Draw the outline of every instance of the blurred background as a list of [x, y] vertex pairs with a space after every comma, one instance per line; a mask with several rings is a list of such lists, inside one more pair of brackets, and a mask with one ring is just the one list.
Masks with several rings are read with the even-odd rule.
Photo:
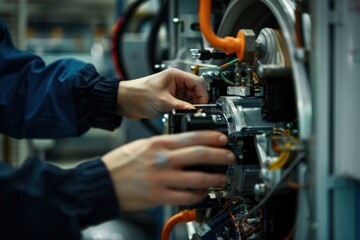
[[[165, 1], [157, 0], [141, 1], [119, 0], [64, 0], [60, 1], [50, 0], [0, 0], [0, 18], [6, 22], [12, 35], [14, 43], [18, 48], [36, 53], [42, 57], [46, 63], [50, 63], [60, 58], [76, 58], [93, 64], [102, 75], [108, 77], [121, 77], [127, 79], [132, 79], [147, 75], [154, 72], [143, 53], [146, 47], [145, 41], [148, 37], [160, 7]], [[55, 140], [46, 139], [18, 140], [0, 135], [0, 157], [13, 166], [19, 166], [28, 156], [35, 156], [65, 168], [73, 167], [84, 160], [100, 156], [116, 147], [139, 138], [143, 138], [162, 133], [164, 129], [161, 118], [143, 121], [133, 121], [125, 118], [120, 128], [112, 132], [97, 129], [93, 129], [80, 137]], [[102, 224], [84, 231], [84, 239], [159, 239], [165, 212], [163, 207], [159, 207], [124, 215], [120, 219]], [[117, 40], [122, 42], [125, 59], [123, 69], [124, 73], [119, 74], [113, 61], [111, 51], [112, 39], [118, 18], [125, 15], [127, 19]], [[165, 40], [160, 40], [163, 46], [167, 45]], [[159, 28], [156, 35], [162, 37]]]

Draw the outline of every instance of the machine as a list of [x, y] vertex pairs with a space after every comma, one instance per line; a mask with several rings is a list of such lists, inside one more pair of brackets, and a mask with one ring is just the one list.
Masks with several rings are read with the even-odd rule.
[[[196, 110], [173, 110], [169, 115], [169, 133], [208, 129], [218, 130], [227, 134], [230, 140], [227, 147], [233, 151], [237, 159], [236, 164], [229, 165], [225, 170], [208, 166], [196, 166], [201, 170], [211, 172], [222, 172], [227, 174], [227, 186], [215, 186], [209, 190], [209, 197], [205, 202], [196, 206], [185, 206], [179, 208], [196, 209], [196, 223], [192, 223], [193, 234], [190, 239], [286, 239], [294, 235], [296, 218], [298, 190], [308, 184], [305, 180], [300, 181], [302, 173], [298, 171], [299, 163], [307, 163], [306, 145], [310, 132], [311, 110], [311, 101], [309, 79], [309, 70], [306, 62], [296, 58], [295, 50], [300, 46], [306, 51], [308, 46], [306, 41], [310, 32], [307, 11], [299, 11], [299, 6], [289, 1], [232, 1], [223, 6], [224, 12], [219, 11], [222, 1], [200, 1], [198, 18], [192, 18], [199, 22], [200, 35], [205, 37], [198, 42], [204, 43], [201, 48], [188, 47], [192, 61], [184, 58], [167, 61], [167, 65], [184, 66], [184, 70], [191, 70], [204, 79], [210, 96], [210, 103], [198, 106]], [[214, 28], [215, 19], [219, 19], [216, 35]], [[190, 29], [196, 23], [190, 23]], [[185, 43], [192, 43], [185, 38]]]
[[[227, 1], [213, 0], [187, 1], [165, 1], [170, 11], [168, 31], [170, 45], [169, 57], [159, 63], [163, 68], [174, 67], [196, 74], [204, 79], [210, 98], [209, 104], [197, 105], [195, 110], [183, 110], [173, 109], [166, 118], [170, 134], [189, 131], [209, 129], [221, 131], [229, 136], [228, 148], [235, 154], [237, 162], [226, 167], [195, 166], [194, 169], [214, 173], [223, 173], [227, 175], [227, 186], [214, 186], [208, 189], [208, 198], [196, 206], [177, 206], [177, 213], [164, 226], [162, 240], [169, 239], [173, 227], [180, 222], [187, 222], [187, 237], [193, 240], [250, 239], [359, 239], [357, 212], [359, 213], [357, 189], [359, 177], [355, 170], [360, 170], [359, 162], [354, 160], [356, 153], [355, 145], [341, 144], [347, 137], [355, 141], [356, 133], [347, 131], [345, 138], [340, 123], [348, 123], [349, 129], [356, 129], [356, 119], [360, 120], [359, 110], [355, 107], [345, 111], [347, 105], [358, 101], [359, 97], [353, 89], [360, 86], [355, 77], [359, 75], [360, 37], [354, 27], [360, 22], [359, 4], [354, 1], [318, 1], [311, 3], [307, 1], [275, 0], [235, 0]], [[342, 112], [352, 116], [351, 120], [340, 116]], [[344, 39], [341, 33], [348, 33], [351, 39]], [[347, 67], [340, 60], [348, 62]]]

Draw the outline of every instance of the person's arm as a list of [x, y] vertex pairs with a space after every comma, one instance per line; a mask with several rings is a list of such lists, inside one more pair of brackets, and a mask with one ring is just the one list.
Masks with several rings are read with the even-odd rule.
[[81, 230], [88, 226], [94, 225], [104, 221], [113, 219], [119, 217], [119, 205], [109, 173], [101, 160], [97, 159], [83, 163], [71, 170], [64, 170], [40, 160], [32, 158], [27, 160], [19, 169], [12, 168], [4, 163], [0, 162], [0, 233], [2, 239], [81, 239]]
[[154, 206], [167, 204], [190, 205], [199, 202], [207, 195], [206, 188], [214, 186], [223, 186], [227, 183], [225, 175], [183, 170], [187, 166], [203, 164], [226, 165], [233, 163], [235, 159], [231, 151], [224, 147], [228, 140], [224, 134], [213, 131], [202, 131], [178, 134], [157, 136], [151, 138], [138, 140], [120, 147], [95, 160], [85, 162], [73, 169], [65, 170], [46, 163], [38, 159], [28, 159], [18, 170], [0, 162], [0, 232], [3, 239], [80, 239], [82, 229], [95, 224], [118, 217], [122, 211], [131, 211], [144, 209]]
[[46, 66], [41, 58], [29, 52], [19, 50], [14, 47], [8, 30], [4, 23], [0, 19], [0, 132], [16, 138], [56, 138], [80, 135], [92, 127], [96, 127], [111, 130], [119, 126], [121, 118], [114, 114], [116, 108], [119, 79], [108, 79], [100, 76], [92, 65], [73, 59], [62, 59]]

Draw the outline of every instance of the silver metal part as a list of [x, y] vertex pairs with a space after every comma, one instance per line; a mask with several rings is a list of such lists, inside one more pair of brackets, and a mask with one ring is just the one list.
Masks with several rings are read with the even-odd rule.
[[266, 188], [265, 184], [259, 183], [261, 184], [255, 184], [254, 187], [254, 191], [255, 195], [260, 196], [264, 196], [266, 192]]
[[[252, 136], [272, 131], [272, 123], [264, 122], [261, 118], [261, 112], [260, 101], [256, 101], [256, 99], [249, 99], [238, 97], [221, 97], [216, 103], [220, 107], [223, 114], [228, 121], [228, 133], [231, 139], [232, 136], [238, 139], [236, 144], [239, 152], [242, 152], [243, 144], [240, 138], [247, 136]], [[228, 179], [228, 190], [223, 192], [223, 196], [226, 197], [238, 196], [251, 193], [253, 195], [253, 186], [258, 183], [260, 183], [259, 174], [259, 169], [258, 165], [249, 165], [237, 164], [230, 166], [227, 173]], [[242, 154], [238, 158], [243, 159]]]
[[259, 61], [263, 64], [272, 65], [274, 65], [278, 67], [285, 67], [285, 62], [284, 55], [281, 48], [275, 32], [274, 29], [269, 28], [265, 28], [260, 31], [260, 32], [256, 40], [257, 44], [258, 54]]
[[259, 175], [260, 177], [263, 181], [266, 186], [270, 189], [278, 183], [281, 177], [281, 168], [280, 170], [272, 171], [268, 169], [268, 162], [270, 162], [269, 157], [268, 140], [264, 134], [260, 134], [262, 135], [257, 135], [255, 138], [255, 146], [259, 160], [259, 161], [261, 168]]
[[199, 49], [190, 49], [191, 58], [194, 59], [199, 59], [201, 57], [201, 53], [200, 53]]
[[262, 120], [261, 115], [261, 98], [257, 102], [255, 98], [250, 100], [245, 98], [237, 97], [220, 97], [216, 104], [221, 106], [222, 111], [225, 116], [232, 119], [228, 126], [229, 130], [229, 135], [240, 136], [251, 134], [257, 134], [268, 131], [271, 131], [272, 127], [272, 123], [266, 122]]
[[296, 35], [294, 27], [295, 23], [295, 18], [294, 14], [295, 6], [293, 2], [286, 0], [280, 0], [276, 1], [270, 0], [261, 0], [257, 1], [251, 0], [235, 0], [230, 2], [228, 7], [220, 24], [218, 34], [221, 37], [236, 34], [233, 32], [239, 22], [244, 19], [244, 23], [251, 16], [253, 25], [245, 27], [247, 28], [253, 28], [255, 32], [260, 32], [262, 29], [255, 29], [262, 25], [261, 24], [264, 18], [264, 12], [269, 12], [272, 14], [279, 25], [283, 35], [287, 48], [294, 78], [297, 111], [299, 126], [299, 137], [303, 140], [308, 140], [311, 133], [311, 123], [312, 113], [311, 94], [308, 77], [304, 64], [305, 63], [296, 58], [297, 46], [296, 39]]
[[196, 108], [200, 109], [205, 108], [212, 108], [217, 107], [217, 104], [194, 104], [193, 106]]
[[243, 32], [245, 39], [246, 44], [245, 45], [245, 52], [242, 61], [244, 61], [244, 62], [253, 60], [254, 56], [256, 43], [255, 42], [255, 34], [253, 30], [249, 29], [242, 29], [241, 32]]

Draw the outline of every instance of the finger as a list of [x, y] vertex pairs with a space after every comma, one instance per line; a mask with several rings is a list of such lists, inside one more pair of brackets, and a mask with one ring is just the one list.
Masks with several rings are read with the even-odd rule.
[[175, 98], [173, 98], [170, 104], [172, 105], [171, 109], [195, 109], [195, 107], [191, 104], [185, 101], [182, 101]]
[[193, 103], [207, 103], [209, 98], [208, 93], [206, 89], [204, 80], [194, 74], [193, 74], [186, 72], [179, 71], [179, 72], [180, 73], [175, 75], [175, 79], [177, 83], [182, 82], [186, 88], [190, 90], [195, 94], [197, 101]]
[[191, 103], [196, 104], [205, 104], [209, 102], [209, 98], [208, 93], [205, 87], [206, 86], [201, 86], [197, 85], [194, 90], [195, 97], [191, 100]]
[[204, 145], [217, 147], [221, 147], [227, 145], [228, 139], [226, 135], [222, 133], [217, 131], [207, 130], [202, 131], [194, 131], [169, 135], [158, 136], [153, 140], [159, 141], [166, 147], [169, 149], [176, 149], [181, 148], [198, 145]]
[[211, 174], [202, 172], [190, 171], [173, 171], [172, 170], [173, 174], [169, 174], [163, 175], [159, 181], [164, 187], [176, 189], [184, 189], [182, 190], [191, 189], [206, 189], [210, 187], [216, 187], [225, 186], [226, 182], [226, 176], [222, 174]]
[[203, 146], [192, 146], [194, 147], [181, 148], [168, 153], [167, 157], [169, 165], [177, 168], [181, 168], [187, 166], [203, 164], [224, 165], [230, 164], [235, 162], [235, 156], [230, 150], [221, 148], [215, 148]]
[[199, 202], [203, 200], [207, 196], [207, 192], [205, 191], [186, 191], [167, 189], [169, 190], [165, 190], [161, 196], [161, 199], [159, 199], [160, 204], [183, 205], [191, 205]]

